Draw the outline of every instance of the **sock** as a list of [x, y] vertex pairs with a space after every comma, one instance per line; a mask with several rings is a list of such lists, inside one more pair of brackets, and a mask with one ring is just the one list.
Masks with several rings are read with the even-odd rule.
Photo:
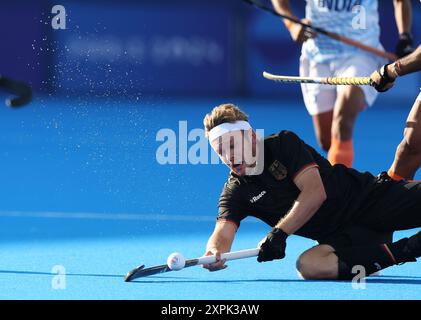
[[396, 181], [404, 180], [404, 178], [400, 176], [390, 169], [389, 169], [387, 173], [389, 176], [391, 178]]
[[421, 256], [421, 232], [408, 238], [404, 238], [390, 244], [373, 245], [365, 246], [359, 246], [340, 248], [336, 249], [335, 253], [338, 257], [338, 279], [343, 280], [349, 280], [355, 277], [356, 273], [351, 272], [353, 267], [359, 265], [365, 267], [365, 273], [367, 276], [391, 266], [408, 262], [415, 262], [417, 258]]
[[343, 280], [352, 280], [356, 275], [352, 270], [354, 266], [364, 266], [366, 276], [396, 264], [396, 261], [386, 244], [381, 245], [359, 246], [335, 249], [335, 253], [338, 257], [338, 279]]
[[391, 251], [395, 258], [397, 263], [400, 264], [407, 262], [412, 262], [417, 260], [415, 258], [421, 257], [421, 232], [418, 233], [408, 238], [404, 238], [396, 242], [389, 245]]
[[342, 141], [332, 137], [331, 146], [328, 153], [328, 158], [329, 162], [333, 165], [338, 164], [342, 164], [350, 168], [352, 167], [354, 155], [353, 146], [353, 140]]

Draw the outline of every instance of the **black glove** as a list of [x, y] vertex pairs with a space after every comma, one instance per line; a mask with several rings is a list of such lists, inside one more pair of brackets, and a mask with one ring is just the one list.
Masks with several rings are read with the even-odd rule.
[[390, 89], [385, 87], [390, 83], [392, 83], [395, 81], [389, 75], [387, 70], [387, 66], [390, 64], [385, 64], [387, 65], [384, 65], [377, 71], [380, 76], [380, 80], [379, 83], [374, 83], [374, 88], [379, 92], [384, 92]]
[[399, 40], [396, 46], [395, 52], [398, 57], [400, 58], [405, 56], [413, 52], [414, 51], [413, 44], [413, 40], [411, 34], [410, 34], [406, 32], [399, 35]]
[[259, 262], [271, 261], [275, 259], [281, 259], [285, 257], [286, 241], [288, 234], [281, 229], [274, 227], [268, 234], [261, 245], [257, 260]]
[[389, 183], [393, 181], [393, 180], [388, 174], [386, 171], [384, 171], [377, 175], [376, 179], [377, 179], [376, 183], [381, 183], [379, 184], [385, 183]]

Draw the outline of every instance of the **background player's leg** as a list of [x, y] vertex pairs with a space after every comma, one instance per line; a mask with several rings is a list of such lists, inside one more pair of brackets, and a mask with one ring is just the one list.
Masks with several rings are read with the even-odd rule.
[[333, 115], [332, 128], [332, 134], [331, 147], [328, 154], [328, 160], [333, 164], [341, 163], [348, 167], [352, 167], [354, 155], [352, 136], [357, 115], [364, 109], [366, 105], [364, 93], [359, 87], [353, 86], [348, 86], [339, 92], [336, 101]]
[[314, 128], [317, 139], [320, 146], [323, 150], [328, 151], [331, 145], [331, 132], [333, 115], [333, 111], [334, 110], [318, 114], [312, 116]]
[[[323, 150], [328, 151], [331, 145], [331, 130], [334, 106], [336, 98], [336, 90], [333, 86], [314, 84], [308, 84], [302, 83], [301, 86], [302, 93], [305, 105], [309, 114], [312, 116], [315, 133], [318, 143]], [[317, 63], [301, 56], [300, 61], [300, 76], [305, 77], [328, 77], [333, 75], [329, 64], [321, 63]]]
[[394, 160], [388, 172], [389, 176], [396, 180], [404, 179], [411, 180], [413, 179], [417, 170], [421, 165], [421, 100], [416, 100], [409, 114], [404, 132], [404, 137], [397, 149]]

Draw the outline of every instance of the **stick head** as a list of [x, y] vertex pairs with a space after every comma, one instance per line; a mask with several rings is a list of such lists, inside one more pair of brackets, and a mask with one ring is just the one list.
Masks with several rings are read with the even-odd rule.
[[3, 89], [15, 95], [15, 97], [6, 100], [6, 105], [13, 108], [24, 106], [30, 102], [32, 98], [32, 91], [31, 87], [27, 84], [23, 82], [16, 81], [6, 77], [0, 76], [0, 89]]
[[128, 282], [132, 280], [133, 275], [137, 273], [139, 271], [143, 269], [144, 269], [145, 265], [141, 265], [127, 273], [125, 277], [125, 282]]

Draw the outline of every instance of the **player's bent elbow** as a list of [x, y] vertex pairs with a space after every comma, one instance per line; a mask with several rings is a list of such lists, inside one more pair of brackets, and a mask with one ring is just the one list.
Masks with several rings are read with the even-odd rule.
[[323, 185], [317, 187], [312, 190], [312, 195], [315, 200], [314, 201], [317, 207], [319, 207], [326, 201], [327, 197], [327, 195]]
[[327, 198], [327, 195], [325, 190], [323, 186], [319, 189], [321, 189], [319, 192], [319, 198], [320, 204], [324, 204], [322, 203], [325, 202]]
[[303, 199], [307, 199], [316, 205], [321, 205], [327, 198], [327, 196], [322, 179], [321, 179], [318, 167], [311, 167], [299, 175], [294, 179], [294, 183], [298, 186], [301, 192]]

